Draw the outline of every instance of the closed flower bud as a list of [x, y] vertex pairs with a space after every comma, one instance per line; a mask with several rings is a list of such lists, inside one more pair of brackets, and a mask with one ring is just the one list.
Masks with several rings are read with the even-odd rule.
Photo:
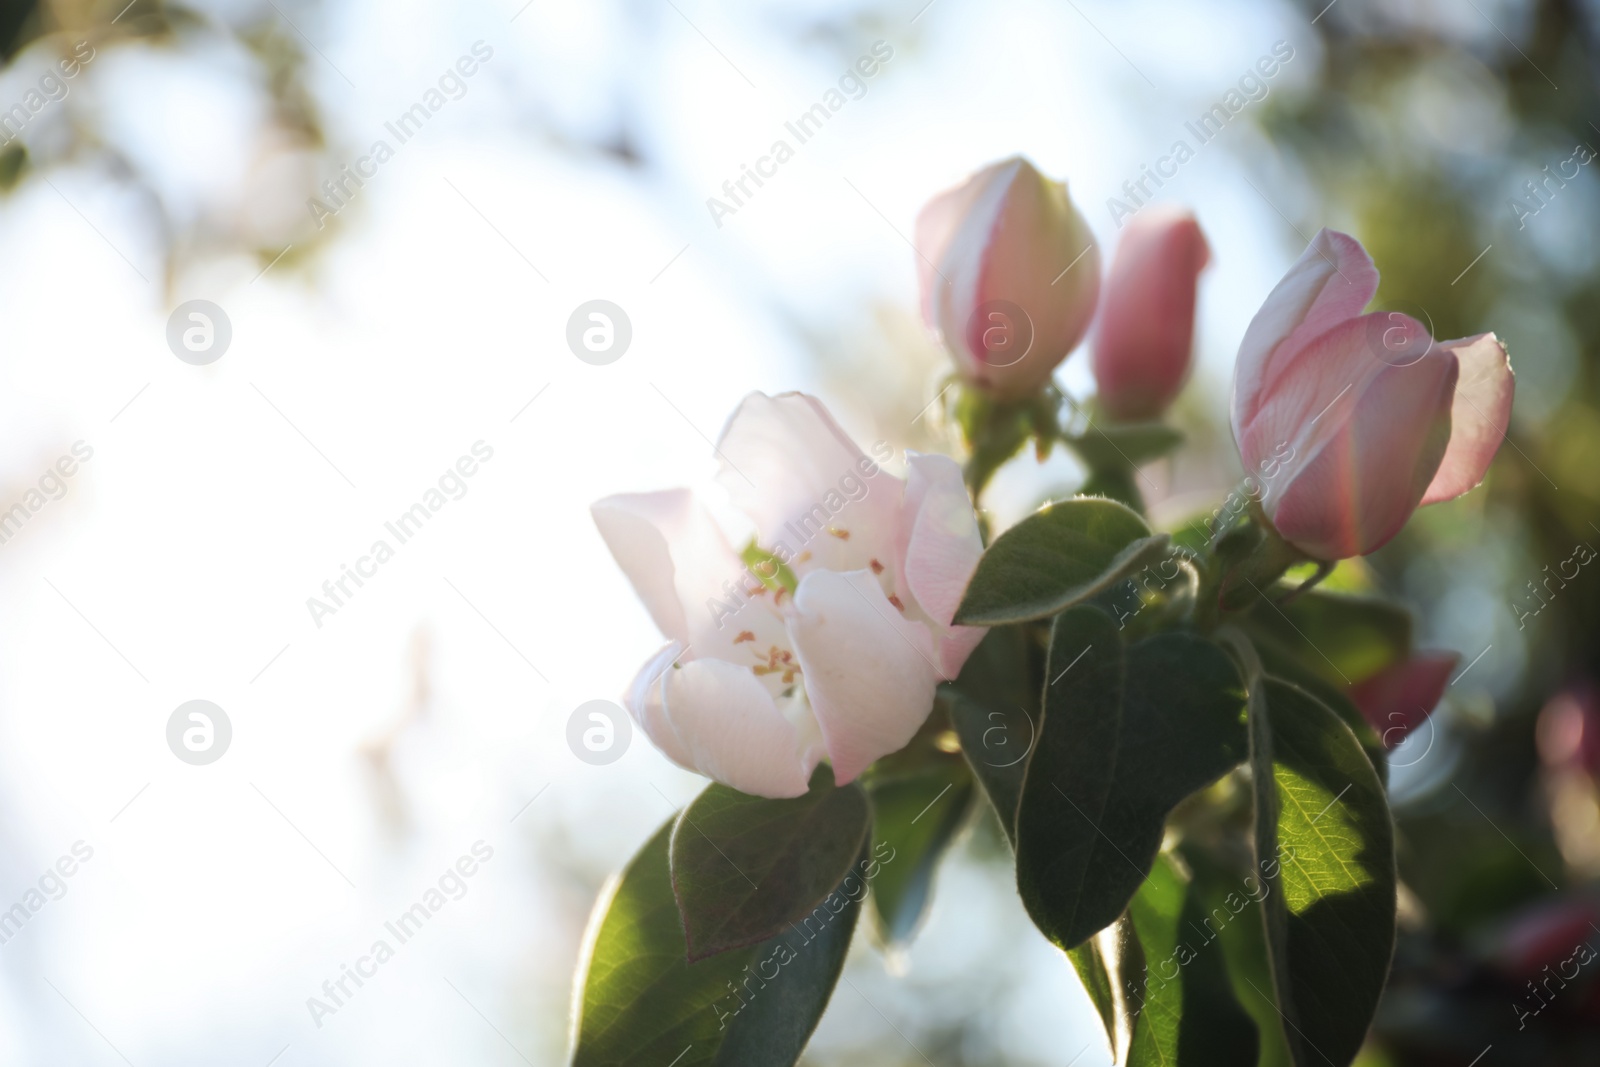
[[1108, 415], [1123, 421], [1157, 418], [1179, 393], [1190, 368], [1198, 275], [1210, 259], [1208, 245], [1192, 213], [1179, 209], [1153, 207], [1137, 215], [1122, 232], [1108, 279], [1093, 344], [1091, 366], [1098, 385], [1099, 403]]
[[1088, 225], [1068, 197], [1065, 185], [1045, 178], [1027, 161], [1019, 157], [993, 164], [930, 202], [918, 216], [916, 231], [923, 312], [928, 325], [940, 334], [962, 378], [1006, 402], [1032, 395], [1049, 381], [1054, 369], [1084, 337], [1093, 315], [1099, 288], [1099, 255]]
[[1491, 333], [1452, 341], [1435, 341], [1421, 322], [1398, 312], [1361, 313], [1378, 289], [1378, 272], [1360, 243], [1347, 235], [1323, 229], [1268, 297], [1246, 331], [1236, 363], [1231, 425], [1247, 472], [1270, 470], [1260, 502], [1283, 538], [1316, 559], [1334, 560], [1372, 553], [1398, 533], [1418, 506], [1454, 499], [1476, 486], [1482, 479], [1508, 427], [1515, 383], [1504, 345]]

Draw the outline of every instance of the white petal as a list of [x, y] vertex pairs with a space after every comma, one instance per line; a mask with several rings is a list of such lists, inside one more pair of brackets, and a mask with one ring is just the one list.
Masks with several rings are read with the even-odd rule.
[[815, 752], [804, 752], [796, 728], [780, 713], [769, 692], [748, 668], [716, 659], [697, 659], [667, 670], [663, 680], [663, 711], [698, 772], [748, 794], [772, 798], [794, 797], [805, 793], [818, 756]]
[[609, 549], [664, 635], [686, 644], [692, 640], [687, 610], [703, 611], [707, 598], [721, 595], [723, 582], [740, 579], [744, 569], [719, 527], [688, 490], [682, 488], [648, 493], [614, 495], [591, 504], [591, 514]]
[[947, 456], [910, 454], [906, 493], [901, 515], [900, 584], [938, 628], [941, 674], [952, 679], [985, 632], [980, 628], [949, 626], [983, 551], [975, 513], [958, 465]]
[[924, 321], [931, 328], [937, 327], [933, 304], [937, 284], [943, 284], [936, 270], [972, 203], [982, 192], [985, 186], [977, 175], [959, 185], [947, 190], [930, 200], [918, 214], [914, 228], [916, 260]]
[[[883, 471], [847, 435], [818, 400], [805, 394], [787, 393], [774, 397], [752, 392], [734, 413], [717, 444], [722, 467], [717, 480], [756, 525], [761, 546], [777, 553], [780, 545], [796, 558], [809, 551], [812, 566], [836, 570], [866, 567], [874, 557], [886, 561], [892, 546], [893, 521], [903, 490], [903, 481]], [[795, 565], [796, 574], [805, 573], [806, 564]]]
[[658, 749], [675, 763], [689, 770], [695, 769], [691, 756], [666, 718], [663, 703], [663, 686], [664, 676], [684, 647], [675, 640], [665, 646], [641, 667], [624, 697], [624, 704], [631, 716]]
[[904, 747], [930, 713], [938, 674], [931, 637], [926, 626], [904, 619], [887, 598], [872, 572], [866, 570], [844, 573], [816, 571], [801, 580], [795, 599], [795, 613], [788, 626], [802, 668], [806, 689], [834, 767], [836, 782], [851, 782], [870, 762]]
[[903, 566], [907, 589], [929, 616], [943, 625], [949, 625], [983, 550], [976, 516], [959, 467], [949, 456], [914, 454], [910, 454], [908, 479], [901, 519]]

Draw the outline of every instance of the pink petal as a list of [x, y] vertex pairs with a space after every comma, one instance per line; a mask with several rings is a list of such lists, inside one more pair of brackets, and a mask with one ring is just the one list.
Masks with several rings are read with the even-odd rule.
[[941, 631], [938, 640], [937, 656], [942, 680], [952, 680], [957, 677], [968, 658], [981, 642], [988, 628], [961, 626], [953, 626]]
[[1351, 413], [1289, 475], [1281, 491], [1266, 498], [1266, 508], [1280, 534], [1317, 559], [1335, 560], [1372, 552], [1398, 533], [1415, 510], [1443, 455], [1448, 439], [1450, 405], [1457, 377], [1457, 361], [1437, 351], [1405, 367], [1384, 364], [1351, 401]]
[[698, 610], [708, 596], [719, 595], [724, 582], [740, 578], [744, 568], [715, 522], [686, 488], [654, 492], [614, 495], [591, 504], [591, 514], [607, 546], [665, 637], [688, 644], [693, 638], [686, 610]]
[[1118, 419], [1143, 419], [1158, 416], [1179, 393], [1190, 366], [1198, 275], [1210, 259], [1208, 245], [1191, 211], [1157, 205], [1137, 214], [1122, 232], [1105, 286], [1092, 351], [1092, 363], [1100, 404]]
[[903, 490], [903, 481], [882, 471], [848, 436], [819, 401], [799, 392], [770, 397], [753, 392], [743, 400], [726, 425], [717, 447], [722, 466], [717, 478], [735, 503], [756, 525], [760, 545], [782, 557], [810, 553], [809, 564], [793, 564], [795, 572], [802, 575], [812, 566], [838, 570], [867, 567], [874, 558], [887, 565], [892, 548], [893, 521]]
[[1540, 756], [1545, 765], [1550, 768], [1581, 767], [1592, 776], [1600, 777], [1600, 689], [1589, 679], [1580, 679], [1550, 698], [1541, 710], [1536, 734]]
[[796, 728], [781, 714], [768, 690], [749, 668], [715, 659], [699, 659], [668, 668], [663, 678], [662, 712], [683, 744], [691, 766], [707, 776], [750, 795], [774, 798], [794, 797], [805, 793], [817, 756], [807, 756]]
[[946, 456], [911, 453], [899, 535], [900, 588], [904, 588], [939, 630], [941, 674], [947, 679], [954, 678], [984, 633], [984, 628], [949, 626], [983, 551], [975, 513], [958, 464]]
[[1312, 340], [1362, 311], [1378, 289], [1378, 273], [1369, 256], [1353, 237], [1323, 228], [1266, 299], [1246, 331], [1237, 357], [1232, 407], [1232, 422], [1236, 440], [1243, 442], [1246, 427], [1254, 420], [1264, 398]]
[[[1099, 253], [1090, 228], [1068, 196], [1065, 184], [1044, 178], [1026, 159], [1012, 158], [985, 169], [971, 179], [972, 191], [964, 203], [942, 205], [935, 215], [942, 226], [946, 214], [958, 205], [962, 215], [936, 263], [939, 272], [926, 289], [931, 316], [963, 376], [1005, 400], [1028, 395], [1049, 379], [1052, 372], [1088, 331], [1099, 289]], [[1028, 322], [1008, 321], [1018, 338], [1032, 335], [1028, 346], [1000, 357], [985, 345], [984, 336], [995, 321], [976, 312], [998, 300], [1017, 306]]]
[[815, 571], [800, 582], [795, 600], [796, 615], [789, 621], [790, 634], [803, 671], [805, 686], [839, 783], [850, 782], [873, 761], [905, 746], [930, 713], [938, 674], [933, 658], [933, 645], [926, 627], [903, 618], [881, 589], [877, 578], [868, 570], [845, 573]]
[[1456, 498], [1479, 484], [1505, 435], [1510, 419], [1515, 382], [1506, 349], [1493, 333], [1441, 343], [1441, 348], [1455, 354], [1461, 365], [1452, 411], [1452, 433], [1446, 454], [1422, 501], [1424, 505]]
[[1364, 717], [1380, 735], [1386, 748], [1394, 748], [1432, 713], [1442, 697], [1460, 657], [1453, 653], [1424, 653], [1388, 667], [1351, 687], [1349, 695]]
[[1399, 313], [1375, 313], [1346, 320], [1309, 341], [1261, 399], [1254, 417], [1245, 425], [1237, 441], [1247, 473], [1261, 477], [1269, 497], [1354, 415], [1357, 399], [1366, 396], [1373, 380], [1382, 372], [1425, 358], [1448, 360], [1436, 347], [1421, 322]]

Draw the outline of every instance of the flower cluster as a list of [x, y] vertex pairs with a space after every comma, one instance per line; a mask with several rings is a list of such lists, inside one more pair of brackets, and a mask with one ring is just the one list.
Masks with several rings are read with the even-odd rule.
[[[985, 631], [952, 623], [984, 546], [963, 470], [948, 456], [907, 454], [905, 478], [878, 469], [812, 396], [757, 394], [745, 398], [718, 440], [719, 481], [754, 528], [741, 551], [686, 489], [613, 496], [592, 507], [603, 537], [668, 641], [627, 691], [626, 706], [657, 747], [675, 762], [746, 793], [772, 798], [802, 795], [818, 762], [828, 760], [840, 785], [907, 744], [928, 717], [938, 683], [954, 679]], [[1329, 562], [1372, 552], [1396, 535], [1418, 506], [1453, 499], [1479, 484], [1508, 427], [1514, 383], [1505, 348], [1493, 333], [1441, 342], [1409, 315], [1363, 311], [1378, 290], [1378, 270], [1355, 238], [1323, 229], [1267, 297], [1243, 337], [1235, 368], [1231, 423], [1244, 469], [1262, 475], [1248, 492], [1251, 516], [1278, 549], [1260, 573], [1271, 583], [1295, 558]], [[1098, 393], [1094, 411], [1105, 426], [1150, 424], [1172, 404], [1190, 372], [1198, 280], [1211, 251], [1195, 217], [1183, 209], [1151, 207], [1126, 225], [1104, 280], [1096, 241], [1064, 187], [1015, 157], [986, 167], [924, 207], [916, 226], [923, 315], [945, 344], [964, 387], [1005, 411], [1040, 402], [1057, 366], [1088, 336]], [[1351, 695], [1393, 745], [1436, 704], [1455, 657], [1409, 661]], [[1225, 503], [1218, 534], [1242, 513]]]

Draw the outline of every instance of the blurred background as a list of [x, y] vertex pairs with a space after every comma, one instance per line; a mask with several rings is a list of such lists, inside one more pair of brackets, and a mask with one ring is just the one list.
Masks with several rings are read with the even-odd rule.
[[[1443, 338], [1498, 331], [1519, 375], [1512, 429], [1484, 489], [1421, 514], [1369, 567], [1418, 612], [1419, 643], [1463, 657], [1441, 712], [1395, 754], [1394, 798], [1401, 821], [1403, 936], [1368, 1063], [1491, 1064], [1597, 1062], [1600, 966], [1551, 984], [1579, 943], [1599, 946], [1600, 574], [1578, 548], [1600, 545], [1600, 160], [1600, 5], [1591, 0], [1228, 0], [1204, 5], [1083, 0], [912, 0], [373, 3], [366, 0], [10, 0], [0, 5], [0, 338], [0, 1061], [9, 1064], [545, 1064], [565, 1059], [572, 970], [599, 885], [701, 785], [635, 738], [614, 763], [590, 765], [567, 744], [574, 708], [617, 695], [660, 640], [592, 528], [586, 505], [606, 493], [688, 484], [712, 491], [711, 440], [743, 393], [801, 388], [821, 395], [860, 441], [949, 451], [936, 400], [945, 364], [917, 319], [912, 221], [924, 200], [989, 161], [1021, 152], [1069, 187], [1109, 256], [1118, 228], [1110, 203], [1232, 90], [1245, 104], [1153, 197], [1194, 207], [1214, 250], [1202, 282], [1196, 373], [1176, 415], [1195, 448], [1148, 471], [1156, 513], [1174, 517], [1216, 503], [1240, 477], [1225, 416], [1233, 352], [1260, 300], [1321, 225], [1358, 235], [1384, 272], [1379, 304], [1419, 315]], [[980, 819], [943, 869], [929, 922], [907, 952], [858, 943], [807, 1063], [1103, 1065], [1103, 1038], [1068, 963], [1025, 920], [992, 825]], [[482, 860], [437, 915], [328, 1015], [308, 1008], [464, 855]], [[891, 57], [731, 214], [709, 208], [875, 45]], [[632, 338], [614, 363], [590, 366], [567, 347], [568, 316], [591, 299], [623, 309]], [[1000, 524], [1081, 476], [1062, 455], [1007, 467], [991, 499]], [[188, 700], [213, 701], [232, 727], [222, 757], [199, 767], [174, 757], [168, 719]], [[196, 299], [220, 309], [219, 358], [194, 366], [174, 344]], [[447, 503], [402, 545], [385, 528], [433, 490]], [[1079, 397], [1090, 381], [1080, 356], [1059, 377]], [[394, 557], [361, 564], [380, 538]], [[1277, 73], [1241, 83], [1274, 54]]]

